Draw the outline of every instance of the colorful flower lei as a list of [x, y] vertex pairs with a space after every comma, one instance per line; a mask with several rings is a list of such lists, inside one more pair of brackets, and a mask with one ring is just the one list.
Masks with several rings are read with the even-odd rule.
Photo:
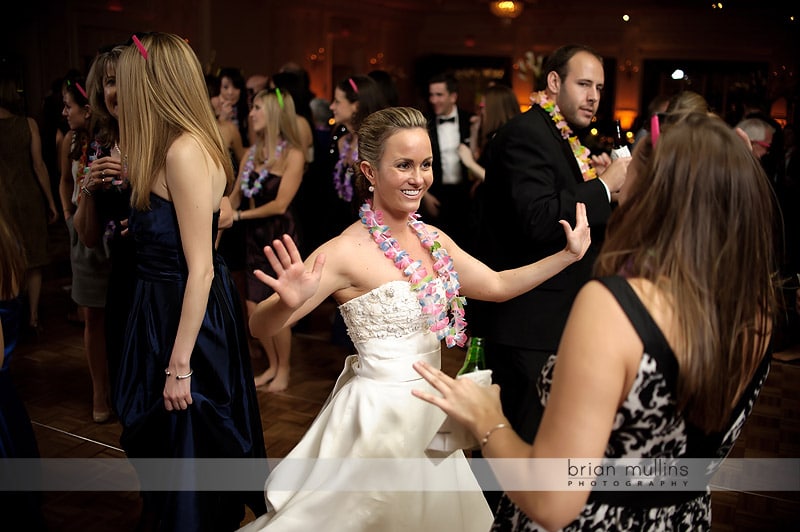
[[572, 131], [559, 109], [556, 103], [548, 97], [545, 91], [539, 91], [531, 94], [530, 98], [532, 103], [538, 105], [549, 114], [563, 138], [567, 140], [577, 161], [584, 180], [585, 181], [596, 178], [597, 174], [596, 169], [591, 166], [590, 154], [590, 150], [581, 144], [577, 136], [574, 136]]
[[410, 214], [407, 223], [415, 231], [423, 246], [428, 249], [434, 260], [434, 268], [445, 289], [445, 301], [437, 290], [433, 282], [434, 276], [429, 274], [420, 260], [412, 261], [408, 253], [400, 248], [397, 240], [392, 237], [390, 229], [383, 222], [382, 212], [371, 210], [371, 204], [368, 200], [361, 207], [359, 213], [362, 222], [386, 257], [394, 261], [395, 266], [408, 276], [412, 290], [415, 291], [423, 312], [427, 317], [428, 326], [436, 335], [439, 340], [444, 339], [448, 348], [455, 345], [464, 346], [467, 340], [464, 313], [465, 298], [459, 295], [460, 284], [451, 257], [436, 239], [436, 233], [429, 232], [417, 213]]
[[[254, 160], [254, 156], [256, 147], [254, 144], [248, 152], [248, 158], [241, 174], [240, 184], [240, 188], [246, 198], [251, 198], [259, 194], [263, 187], [263, 183], [266, 179], [269, 173], [268, 169], [265, 168], [258, 172], [258, 176], [252, 186], [250, 184], [252, 180], [250, 175], [253, 173], [255, 165]], [[275, 159], [279, 158], [287, 145], [287, 141], [283, 140], [278, 143], [275, 152]]]
[[[77, 174], [74, 176], [78, 187], [82, 187], [84, 179], [85, 179], [89, 176], [91, 162], [89, 158], [88, 151], [89, 145], [88, 138], [84, 138], [81, 145], [81, 154], [77, 161]], [[73, 144], [77, 139], [77, 132], [75, 132], [72, 140]], [[77, 202], [81, 202], [82, 194], [77, 194]]]
[[[354, 170], [352, 165], [358, 158], [358, 149], [357, 144], [353, 149], [348, 135], [343, 138], [343, 148], [340, 152], [339, 158], [334, 168], [333, 179], [334, 185], [339, 198], [348, 202], [352, 200], [353, 196], [353, 180]], [[352, 157], [350, 165], [346, 161], [352, 152]]]

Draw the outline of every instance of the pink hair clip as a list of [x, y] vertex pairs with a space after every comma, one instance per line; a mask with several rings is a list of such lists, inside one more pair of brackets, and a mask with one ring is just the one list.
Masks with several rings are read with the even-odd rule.
[[350, 85], [353, 89], [356, 94], [359, 92], [358, 87], [352, 78], [348, 78], [349, 83]]
[[133, 42], [136, 46], [143, 57], [146, 61], [148, 58], [148, 53], [146, 49], [137, 36], [134, 34], [132, 37]]
[[651, 140], [651, 144], [655, 147], [657, 141], [660, 135], [660, 123], [658, 115], [654, 114], [651, 118], [650, 130]]
[[84, 88], [77, 82], [75, 82], [75, 85], [78, 90], [81, 94], [82, 96], [88, 100], [88, 97], [86, 92]]

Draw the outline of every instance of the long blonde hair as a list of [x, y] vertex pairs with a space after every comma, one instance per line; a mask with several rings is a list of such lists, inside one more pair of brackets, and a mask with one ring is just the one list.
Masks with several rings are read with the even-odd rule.
[[147, 59], [137, 46], [131, 45], [122, 53], [117, 68], [117, 87], [121, 144], [132, 189], [132, 205], [138, 209], [149, 209], [149, 195], [158, 173], [165, 165], [167, 153], [173, 141], [184, 132], [192, 135], [207, 152], [214, 162], [224, 169], [229, 186], [234, 178], [230, 157], [225, 148], [213, 113], [208, 103], [208, 93], [200, 64], [194, 52], [183, 39], [174, 34], [154, 33], [141, 37], [141, 42], [147, 53]]
[[594, 270], [599, 276], [619, 274], [647, 279], [666, 294], [676, 317], [677, 331], [674, 349], [679, 365], [677, 404], [690, 421], [707, 432], [722, 429], [727, 423], [736, 402], [749, 383], [766, 352], [776, 309], [775, 204], [770, 184], [759, 162], [723, 119], [704, 113], [689, 113], [663, 131], [633, 185], [630, 199], [616, 210], [609, 221], [606, 239]]
[[293, 99], [287, 91], [281, 91], [281, 104], [278, 98], [277, 89], [261, 90], [254, 98], [254, 102], [259, 100], [264, 107], [266, 118], [266, 125], [264, 130], [257, 132], [256, 137], [254, 162], [256, 166], [263, 164], [265, 160], [265, 152], [268, 158], [266, 167], [270, 168], [276, 163], [277, 158], [273, 156], [281, 139], [287, 142], [288, 146], [304, 152], [297, 125], [297, 116]]

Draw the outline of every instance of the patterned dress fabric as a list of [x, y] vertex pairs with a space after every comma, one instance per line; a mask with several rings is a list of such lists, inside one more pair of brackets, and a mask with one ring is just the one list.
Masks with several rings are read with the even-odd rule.
[[[725, 430], [717, 433], [705, 434], [686, 419], [676, 407], [675, 393], [678, 374], [678, 363], [667, 341], [627, 281], [621, 277], [608, 277], [599, 279], [616, 297], [644, 344], [644, 351], [635, 381], [626, 399], [617, 413], [605, 454], [605, 458], [702, 458], [716, 460], [718, 464], [730, 451], [752, 409], [769, 371], [770, 355], [765, 357], [735, 409]], [[645, 492], [630, 491], [624, 492], [594, 491], [580, 514], [564, 531], [683, 530], [708, 530], [711, 526], [711, 492], [707, 489], [703, 492], [658, 492], [656, 498]], [[530, 532], [545, 530], [528, 518], [505, 494], [500, 502], [492, 531]], [[556, 358], [552, 356], [542, 371], [539, 383], [542, 403], [546, 404], [549, 395]]]

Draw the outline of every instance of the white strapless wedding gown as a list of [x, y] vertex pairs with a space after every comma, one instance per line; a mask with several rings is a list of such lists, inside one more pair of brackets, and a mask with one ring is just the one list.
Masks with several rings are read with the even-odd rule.
[[440, 341], [428, 329], [417, 298], [406, 281], [392, 281], [341, 305], [340, 309], [358, 353], [347, 358], [344, 369], [327, 401], [306, 434], [289, 455], [274, 468], [265, 484], [265, 495], [270, 512], [240, 530], [250, 532], [261, 530], [329, 532], [333, 531], [416, 532], [487, 532], [494, 518], [461, 449], [451, 453], [426, 450], [446, 417], [440, 409], [411, 395], [411, 389], [432, 389], [412, 368], [412, 362], [422, 359], [440, 368]]

